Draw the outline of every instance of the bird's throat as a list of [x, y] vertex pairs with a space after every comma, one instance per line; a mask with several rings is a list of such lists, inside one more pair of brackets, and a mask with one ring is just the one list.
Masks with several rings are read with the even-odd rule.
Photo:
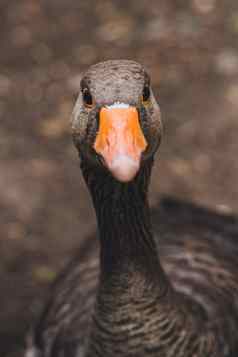
[[[83, 174], [91, 193], [97, 217], [100, 242], [100, 272], [97, 297], [92, 321], [90, 343], [87, 356], [92, 356], [98, 349], [103, 350], [103, 356], [122, 356], [124, 348], [128, 351], [128, 355], [134, 355], [134, 342], [138, 343], [137, 348], [140, 354], [136, 353], [139, 357], [143, 351], [144, 340], [134, 341], [130, 334], [138, 334], [142, 326], [146, 324], [153, 310], [157, 308], [160, 300], [163, 311], [164, 297], [168, 295], [171, 288], [160, 264], [155, 243], [152, 236], [149, 209], [147, 198], [147, 192], [152, 165], [152, 161], [145, 163], [132, 183], [120, 183], [104, 172], [96, 171], [82, 163]], [[126, 341], [119, 346], [115, 344], [115, 340]], [[99, 343], [103, 339], [103, 346]]]
[[[91, 194], [96, 213], [100, 242], [100, 255], [101, 274], [102, 284], [113, 279], [114, 283], [118, 278], [121, 287], [121, 280], [128, 279], [132, 285], [140, 276], [141, 282], [140, 286], [143, 288], [143, 281], [150, 287], [156, 286], [156, 289], [164, 290], [165, 277], [162, 269], [160, 265], [156, 247], [152, 234], [149, 207], [147, 199], [147, 193], [151, 170], [153, 162], [152, 159], [143, 165], [135, 179], [131, 182], [127, 183], [121, 183], [117, 181], [109, 174], [104, 171], [96, 170], [81, 163], [83, 174]], [[132, 278], [135, 274], [136, 278]]]

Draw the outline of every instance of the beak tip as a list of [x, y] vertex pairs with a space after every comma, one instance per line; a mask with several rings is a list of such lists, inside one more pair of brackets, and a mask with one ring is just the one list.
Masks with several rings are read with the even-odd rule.
[[108, 169], [109, 169], [114, 178], [121, 182], [125, 183], [133, 180], [139, 170], [140, 165], [139, 161], [135, 160], [134, 160], [130, 157], [126, 155], [119, 155], [108, 165]]

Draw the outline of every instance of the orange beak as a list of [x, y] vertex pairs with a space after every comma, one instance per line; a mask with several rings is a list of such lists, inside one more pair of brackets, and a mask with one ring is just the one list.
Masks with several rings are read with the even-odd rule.
[[137, 109], [133, 107], [123, 108], [104, 108], [101, 109], [99, 119], [99, 128], [94, 145], [94, 150], [104, 158], [105, 164], [114, 177], [119, 181], [124, 182], [130, 181], [134, 178], [138, 171], [140, 166], [141, 154], [147, 148], [147, 143], [140, 126]]

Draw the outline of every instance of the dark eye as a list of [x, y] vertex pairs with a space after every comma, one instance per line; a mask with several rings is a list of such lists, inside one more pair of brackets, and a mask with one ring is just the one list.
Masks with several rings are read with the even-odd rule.
[[150, 98], [150, 87], [147, 85], [145, 85], [143, 89], [143, 91], [142, 98], [143, 102], [147, 102]]
[[90, 109], [93, 105], [93, 99], [91, 94], [88, 88], [84, 88], [82, 91], [83, 99], [83, 101], [86, 107], [90, 107]]

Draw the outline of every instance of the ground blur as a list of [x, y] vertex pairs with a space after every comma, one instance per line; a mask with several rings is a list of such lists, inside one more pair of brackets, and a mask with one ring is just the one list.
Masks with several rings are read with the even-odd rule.
[[0, 356], [12, 356], [23, 340], [23, 335], [39, 303], [45, 294], [50, 282], [95, 225], [95, 219], [88, 193], [81, 176], [76, 152], [71, 141], [69, 119], [79, 87], [80, 75], [90, 64], [107, 59], [124, 58], [133, 59], [143, 63], [151, 74], [153, 86], [161, 107], [165, 129], [163, 143], [156, 160], [151, 189], [151, 202], [154, 206], [162, 193], [167, 193], [193, 201], [225, 213], [238, 213], [238, 114], [238, 4], [236, 0], [219, 1], [215, 0], [161, 1], [155, 0], [108, 1], [42, 0], [2, 1], [0, 5], [0, 157], [0, 292]]

